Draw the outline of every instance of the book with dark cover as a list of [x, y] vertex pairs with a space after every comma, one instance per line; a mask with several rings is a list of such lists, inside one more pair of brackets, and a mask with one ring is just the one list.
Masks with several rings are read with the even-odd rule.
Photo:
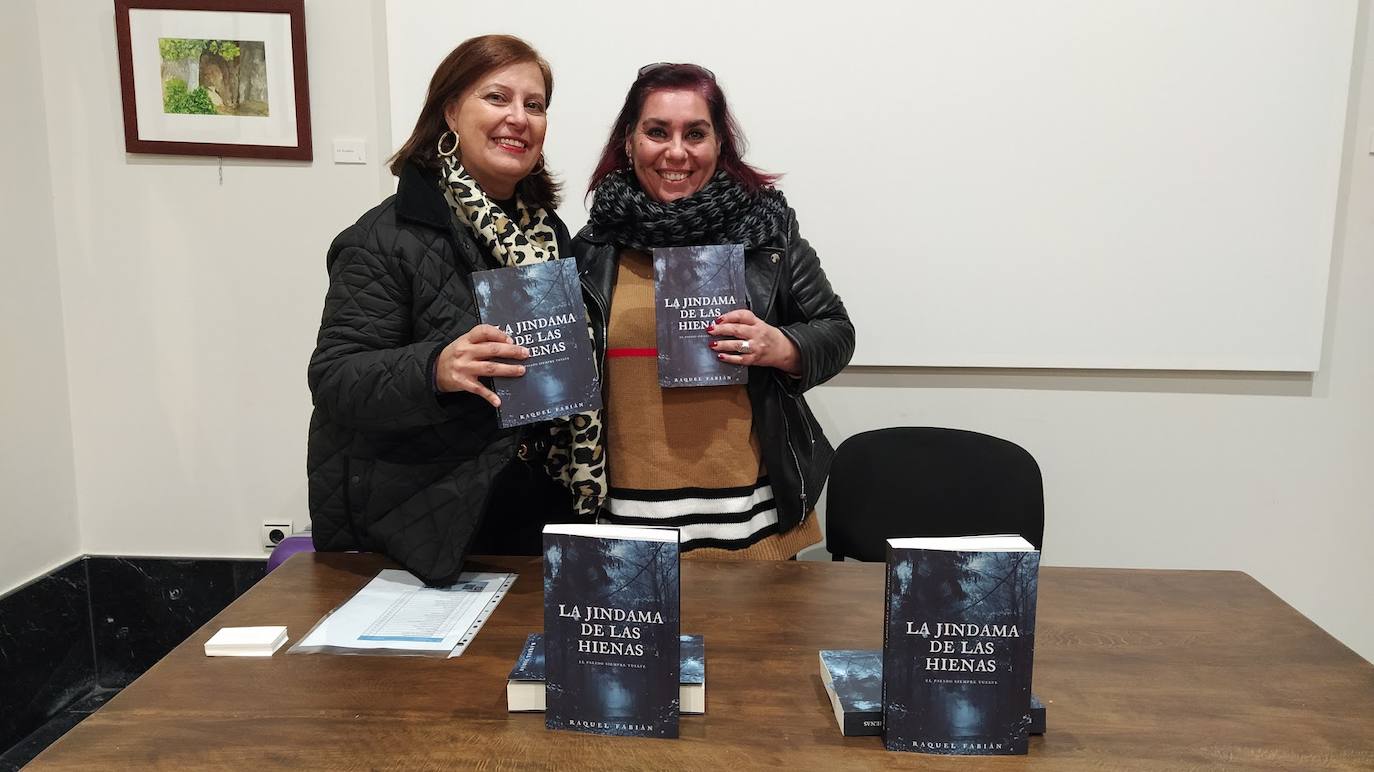
[[890, 750], [959, 755], [1006, 755], [1027, 753], [1039, 552], [1019, 536], [888, 539], [883, 674], [884, 745]]
[[821, 676], [835, 712], [837, 722], [844, 736], [859, 736], [878, 735], [882, 733], [882, 653], [878, 650], [821, 650], [820, 654]]
[[706, 664], [704, 638], [700, 635], [679, 635], [680, 657], [679, 683], [680, 713], [705, 713], [705, 686]]
[[711, 386], [747, 383], [747, 367], [721, 362], [709, 344], [714, 338], [705, 329], [726, 312], [747, 307], [744, 273], [744, 250], [741, 244], [654, 248], [655, 299], [659, 383], [661, 387]]
[[[882, 735], [883, 724], [881, 695], [882, 650], [821, 650], [820, 655], [822, 680], [835, 712], [837, 723], [844, 736]], [[1046, 725], [1046, 707], [1036, 695], [1032, 693], [1030, 703], [1030, 723], [1028, 731], [1031, 735], [1044, 734]]]
[[677, 737], [679, 730], [680, 631], [679, 538], [677, 529], [581, 524], [553, 524], [544, 528], [544, 558], [546, 727], [607, 735]]
[[1030, 723], [1028, 729], [1028, 733], [1032, 735], [1042, 735], [1046, 733], [1047, 717], [1047, 711], [1046, 707], [1037, 695], [1032, 694], [1030, 701]]
[[525, 366], [525, 374], [514, 378], [499, 377], [490, 379], [492, 389], [502, 401], [498, 411], [503, 429], [601, 408], [601, 388], [587, 327], [587, 317], [574, 260], [564, 259], [472, 273], [473, 283], [481, 320], [502, 330], [531, 352], [527, 360], [497, 360]]
[[[507, 690], [509, 712], [541, 712], [545, 710], [545, 665], [543, 633], [530, 633], [508, 677]], [[679, 635], [680, 647], [680, 663], [679, 686], [680, 714], [700, 714], [705, 712], [705, 649], [702, 635]]]
[[513, 667], [508, 677], [508, 681], [521, 682], [538, 682], [542, 693], [545, 673], [545, 661], [542, 632], [529, 634]]

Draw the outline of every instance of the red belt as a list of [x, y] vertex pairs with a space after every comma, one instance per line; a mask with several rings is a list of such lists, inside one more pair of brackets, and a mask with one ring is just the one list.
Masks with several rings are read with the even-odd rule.
[[656, 348], [611, 348], [606, 351], [607, 356], [611, 358], [624, 357], [656, 357], [658, 352]]

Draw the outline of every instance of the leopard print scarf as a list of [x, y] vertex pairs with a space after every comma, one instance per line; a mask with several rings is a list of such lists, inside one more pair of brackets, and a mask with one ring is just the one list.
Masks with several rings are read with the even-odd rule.
[[[444, 158], [443, 191], [447, 202], [461, 221], [467, 224], [480, 243], [485, 244], [502, 266], [517, 266], [559, 259], [556, 232], [550, 224], [547, 212], [541, 207], [530, 208], [517, 197], [515, 217], [511, 217], [492, 201], [454, 157]], [[551, 420], [549, 452], [544, 464], [550, 477], [563, 483], [573, 494], [577, 513], [594, 519], [605, 497], [605, 460], [601, 410], [596, 410]]]

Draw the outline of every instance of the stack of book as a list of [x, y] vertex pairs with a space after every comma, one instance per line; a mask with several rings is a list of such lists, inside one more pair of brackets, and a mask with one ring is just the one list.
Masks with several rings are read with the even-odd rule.
[[[877, 736], [883, 734], [882, 687], [882, 651], [877, 649], [864, 650], [820, 650], [820, 670], [823, 684], [831, 701], [837, 724], [844, 736]], [[1031, 694], [1028, 733], [1032, 735], [1044, 734], [1046, 723], [1046, 707], [1037, 695]]]
[[[507, 688], [508, 708], [509, 712], [543, 712], [545, 708], [545, 658], [542, 632], [528, 635], [520, 655], [508, 677]], [[679, 690], [680, 712], [684, 714], [703, 714], [706, 706], [705, 653], [704, 638], [699, 635], [680, 635], [680, 677]]]

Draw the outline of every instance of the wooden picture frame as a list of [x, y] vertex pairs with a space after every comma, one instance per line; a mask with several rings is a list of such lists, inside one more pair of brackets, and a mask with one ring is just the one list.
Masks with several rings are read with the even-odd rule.
[[115, 0], [115, 22], [127, 153], [217, 156], [312, 161], [310, 116], [303, 0]]

